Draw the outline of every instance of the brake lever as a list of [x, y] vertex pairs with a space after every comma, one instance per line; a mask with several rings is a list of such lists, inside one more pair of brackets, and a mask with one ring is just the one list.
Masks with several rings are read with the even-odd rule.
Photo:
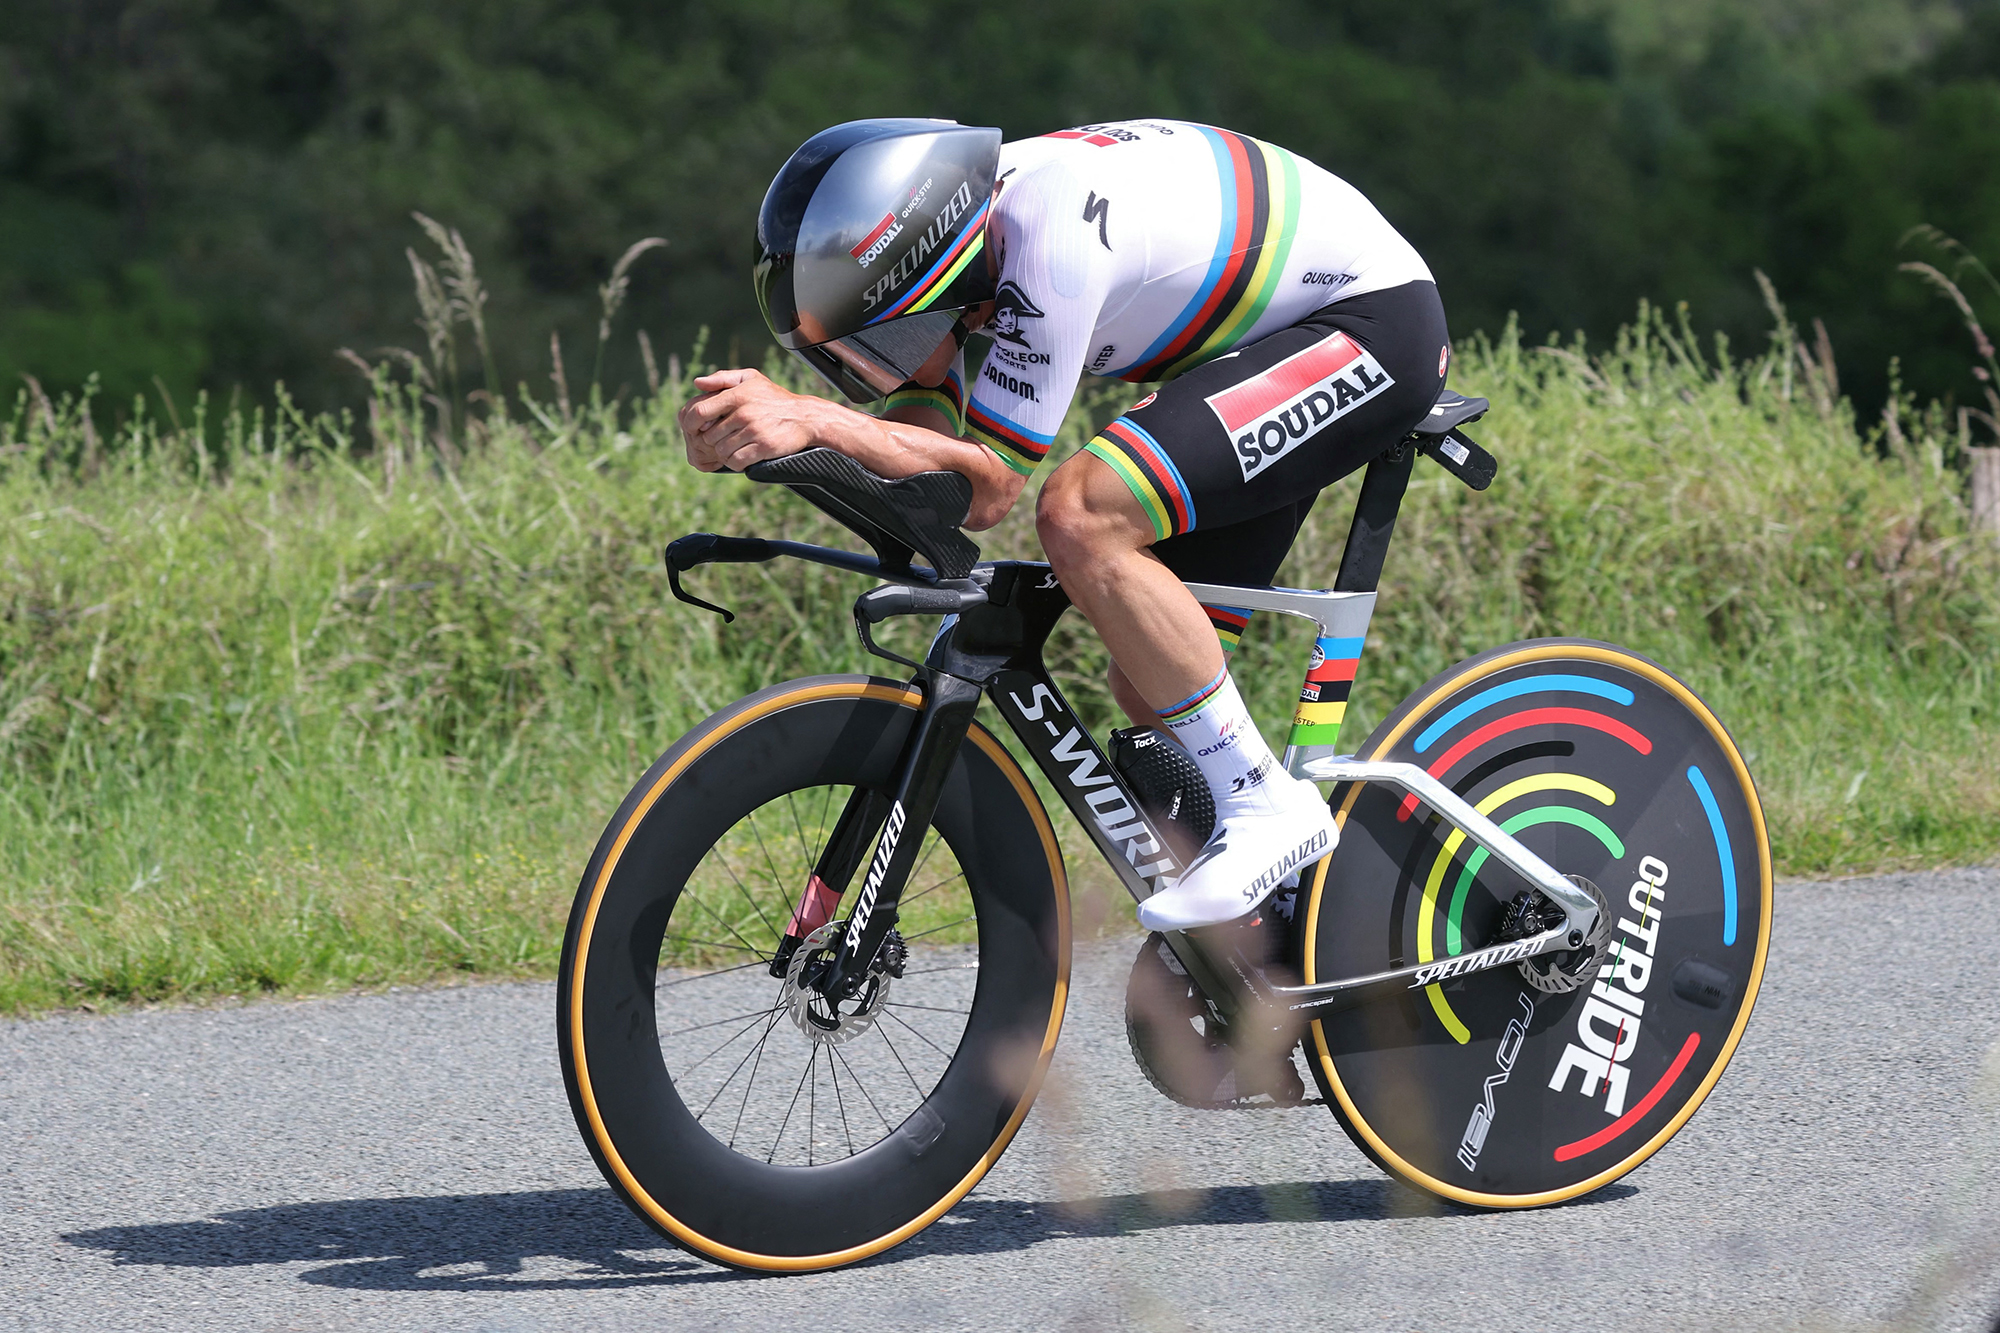
[[704, 600], [687, 592], [681, 585], [679, 568], [669, 562], [668, 569], [671, 591], [677, 599], [683, 602], [720, 615], [726, 623], [732, 623], [735, 617], [728, 609]]
[[681, 572], [705, 563], [718, 562], [756, 563], [771, 559], [776, 553], [765, 539], [724, 536], [712, 533], [697, 533], [681, 537], [669, 543], [664, 553], [671, 589], [676, 599], [722, 616], [726, 623], [732, 623], [735, 617], [728, 609], [701, 599], [686, 591], [679, 580]]

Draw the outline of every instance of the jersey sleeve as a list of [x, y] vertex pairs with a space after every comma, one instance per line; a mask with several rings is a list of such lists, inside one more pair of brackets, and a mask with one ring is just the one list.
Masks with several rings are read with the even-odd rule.
[[890, 393], [884, 403], [884, 412], [900, 406], [912, 405], [928, 407], [943, 414], [950, 424], [950, 435], [965, 436], [966, 401], [964, 383], [964, 353], [961, 349], [940, 385], [933, 388], [909, 381]]
[[982, 331], [992, 338], [991, 348], [971, 388], [966, 414], [968, 435], [989, 447], [1016, 473], [1030, 476], [1051, 448], [1079, 382], [1111, 278], [1087, 246], [1096, 244], [1097, 228], [1086, 220], [1081, 188], [1069, 171], [1050, 163], [1006, 185], [995, 207], [988, 236], [1001, 258], [995, 318]]

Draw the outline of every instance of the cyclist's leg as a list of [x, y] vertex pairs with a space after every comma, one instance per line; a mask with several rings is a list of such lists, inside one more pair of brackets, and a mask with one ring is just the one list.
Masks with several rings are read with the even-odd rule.
[[[1330, 846], [1334, 832], [1315, 791], [1284, 776], [1250, 719], [1212, 641], [1198, 646], [1189, 639], [1203, 619], [1175, 576], [1220, 577], [1197, 567], [1168, 570], [1161, 549], [1203, 528], [1271, 525], [1288, 542], [1296, 530], [1296, 505], [1376, 455], [1420, 420], [1441, 387], [1448, 354], [1443, 316], [1434, 285], [1422, 283], [1357, 297], [1180, 377], [1109, 425], [1045, 490], [1041, 532], [1075, 600], [1096, 626], [1133, 688], [1195, 755], [1218, 799], [1216, 835], [1179, 885], [1142, 906], [1141, 920], [1161, 930], [1208, 924], [1247, 912], [1296, 862]], [[1130, 510], [1106, 494], [1104, 469], [1115, 473], [1151, 526], [1153, 543], [1135, 545]], [[1171, 697], [1210, 658], [1217, 672], [1184, 697]], [[1074, 519], [1112, 514], [1117, 522], [1094, 530]]]
[[[1235, 524], [1202, 527], [1153, 545], [1152, 552], [1178, 580], [1255, 586], [1272, 583], [1296, 535], [1317, 498], [1310, 495], [1274, 512]], [[1201, 605], [1227, 664], [1253, 614], [1249, 610], [1219, 602]], [[1134, 724], [1167, 730], [1157, 713], [1114, 661], [1108, 676], [1113, 698]]]

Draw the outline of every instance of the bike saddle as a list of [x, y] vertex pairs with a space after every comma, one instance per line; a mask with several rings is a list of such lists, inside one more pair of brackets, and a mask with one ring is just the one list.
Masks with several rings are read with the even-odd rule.
[[1488, 411], [1490, 404], [1488, 399], [1467, 397], [1449, 389], [1443, 389], [1424, 419], [1412, 429], [1412, 434], [1419, 437], [1432, 437], [1443, 436], [1455, 428], [1476, 421]]
[[959, 530], [968, 514], [972, 498], [972, 482], [959, 472], [933, 471], [893, 480], [882, 478], [845, 455], [826, 447], [814, 447], [793, 455], [752, 464], [744, 474], [755, 481], [783, 484], [868, 541], [886, 566], [910, 569], [912, 556], [919, 553], [929, 560], [939, 580], [964, 579], [980, 556], [979, 547]]

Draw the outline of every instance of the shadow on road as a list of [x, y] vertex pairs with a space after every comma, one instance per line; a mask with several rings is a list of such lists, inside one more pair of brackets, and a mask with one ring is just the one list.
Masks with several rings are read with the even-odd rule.
[[[117, 1264], [202, 1268], [313, 1263], [299, 1278], [315, 1285], [368, 1290], [552, 1290], [755, 1280], [762, 1276], [723, 1270], [670, 1249], [604, 1188], [532, 1192], [326, 1201], [233, 1212], [200, 1221], [100, 1228], [64, 1235], [71, 1245], [103, 1252]], [[1477, 1217], [1379, 1179], [1234, 1186], [1044, 1201], [973, 1197], [963, 1202], [937, 1224], [872, 1263], [889, 1264], [930, 1256], [1003, 1253], [1058, 1239], [1120, 1235], [1168, 1227], [1231, 1227], [1270, 1223], [1339, 1222], [1438, 1214]], [[1616, 1184], [1580, 1202], [1607, 1202], [1637, 1192]]]

